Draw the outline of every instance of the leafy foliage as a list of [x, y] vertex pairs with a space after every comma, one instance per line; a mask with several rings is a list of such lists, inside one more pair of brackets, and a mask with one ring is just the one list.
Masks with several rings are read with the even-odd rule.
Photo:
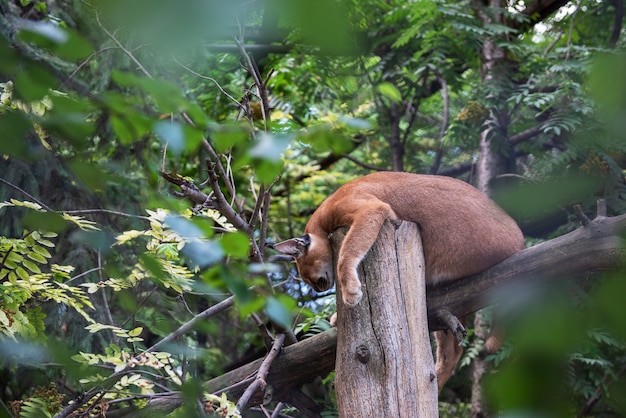
[[[0, 295], [2, 295], [0, 317], [0, 332], [11, 337], [41, 338], [45, 335], [43, 321], [44, 315], [41, 311], [41, 303], [49, 301], [69, 306], [77, 311], [89, 322], [94, 322], [85, 308], [94, 309], [93, 305], [85, 293], [79, 288], [66, 284], [71, 280], [70, 274], [75, 268], [71, 266], [47, 265], [52, 256], [48, 249], [54, 250], [55, 244], [49, 239], [57, 237], [57, 233], [44, 231], [24, 231], [23, 237], [14, 239], [0, 236]], [[0, 203], [0, 210], [7, 207], [22, 207], [45, 212], [37, 203], [13, 201]], [[92, 223], [72, 217], [75, 223], [93, 228]]]
[[[577, 11], [565, 7], [533, 29], [524, 4], [484, 8], [474, 1], [344, 1], [292, 4], [284, 1], [207, 3], [125, 2], [60, 4], [31, 1], [12, 2], [0, 26], [12, 29], [14, 20], [27, 23], [0, 38], [0, 192], [2, 219], [0, 242], [0, 337], [2, 397], [17, 399], [15, 416], [52, 416], [85, 392], [94, 396], [79, 412], [105, 415], [108, 408], [142, 408], [179, 390], [186, 401], [171, 416], [239, 416], [240, 412], [227, 397], [203, 393], [199, 384], [264, 354], [277, 328], [305, 338], [328, 329], [333, 294], [317, 295], [303, 283], [291, 280], [296, 271], [264, 263], [267, 243], [301, 233], [312, 210], [340, 184], [377, 168], [473, 177], [481, 134], [488, 132], [492, 149], [510, 161], [506, 178], [524, 178], [502, 201], [537, 242], [575, 226], [570, 217], [553, 215], [574, 202], [590, 208], [598, 197], [606, 198], [613, 213], [624, 212], [624, 72], [624, 57], [605, 42], [615, 9], [613, 2], [578, 2]], [[563, 412], [595, 413], [594, 405], [618, 411], [624, 357], [622, 312], [613, 297], [624, 293], [617, 283], [616, 289], [598, 291], [598, 306], [581, 304], [586, 313], [605, 313], [611, 324], [595, 321], [561, 332], [568, 306], [528, 316], [502, 351], [490, 358], [503, 372], [494, 376], [496, 406]], [[63, 382], [63, 394], [50, 387], [45, 393], [15, 378], [44, 361], [27, 349], [18, 357], [9, 342], [28, 348], [34, 342], [44, 344], [47, 362], [63, 365], [40, 375], [43, 380]], [[557, 397], [558, 409], [537, 402], [531, 383], [546, 374], [571, 392]], [[441, 405], [442, 417], [468, 414], [470, 398], [461, 368], [462, 385]], [[323, 379], [322, 416], [335, 416], [331, 375]], [[481, 353], [482, 342], [470, 332], [464, 366]], [[489, 73], [484, 47], [489, 44], [499, 53], [496, 71]], [[231, 299], [234, 310], [209, 317], [201, 316]], [[176, 173], [177, 188], [168, 189], [158, 172]], [[544, 323], [552, 325], [534, 338], [528, 337]]]

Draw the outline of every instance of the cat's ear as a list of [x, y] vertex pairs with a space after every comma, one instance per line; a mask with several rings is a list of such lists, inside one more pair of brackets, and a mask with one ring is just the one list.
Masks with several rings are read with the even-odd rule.
[[[311, 243], [311, 237], [306, 233], [304, 236], [289, 239], [271, 246], [275, 250], [282, 254], [270, 257], [270, 261], [293, 261], [297, 258], [305, 254]], [[290, 257], [290, 259], [285, 257]]]

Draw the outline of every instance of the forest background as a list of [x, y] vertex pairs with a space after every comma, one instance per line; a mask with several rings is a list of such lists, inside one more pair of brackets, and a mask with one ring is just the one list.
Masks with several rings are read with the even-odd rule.
[[[328, 318], [334, 309], [334, 291], [318, 294], [296, 279], [293, 267], [266, 263], [270, 243], [300, 234], [314, 208], [342, 183], [373, 171], [392, 170], [453, 176], [468, 181], [495, 199], [520, 223], [529, 247], [580, 227], [572, 206], [577, 204], [592, 217], [598, 199], [606, 199], [609, 215], [625, 213], [626, 117], [626, 63], [623, 0], [535, 1], [471, 0], [449, 1], [274, 0], [224, 1], [72, 1], [0, 0], [0, 417], [136, 416], [139, 407], [156, 417], [167, 413], [153, 408], [179, 394], [173, 416], [237, 416], [244, 408], [246, 416], [336, 416], [332, 371], [265, 404], [221, 397], [224, 387], [209, 389], [206, 383], [254, 359], [263, 358], [275, 342], [287, 345], [330, 330]], [[623, 416], [626, 412], [626, 309], [620, 295], [626, 294], [626, 283], [619, 272], [599, 277], [570, 278], [503, 303], [512, 310], [507, 341], [499, 353], [488, 355], [481, 350], [489, 311], [478, 314], [468, 336], [460, 368], [440, 396], [440, 416], [483, 416], [521, 413], [525, 416]], [[316, 370], [317, 358], [313, 351], [307, 369]]]

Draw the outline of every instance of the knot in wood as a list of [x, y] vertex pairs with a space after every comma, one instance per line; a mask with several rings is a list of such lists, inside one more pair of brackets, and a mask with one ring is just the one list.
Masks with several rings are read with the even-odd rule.
[[366, 345], [362, 344], [356, 348], [356, 357], [358, 361], [364, 364], [368, 363], [369, 362], [370, 356], [370, 351], [369, 349]]

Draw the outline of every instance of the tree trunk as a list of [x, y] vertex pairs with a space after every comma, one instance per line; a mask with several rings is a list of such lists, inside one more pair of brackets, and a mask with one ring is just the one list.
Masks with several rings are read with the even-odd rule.
[[[510, 123], [506, 86], [510, 84], [511, 75], [505, 50], [500, 45], [502, 39], [494, 38], [484, 38], [481, 54], [483, 62], [482, 77], [485, 84], [493, 86], [491, 96], [487, 98], [490, 104], [489, 117], [486, 123], [487, 127], [480, 133], [479, 158], [477, 163], [476, 184], [478, 189], [490, 197], [494, 194], [494, 180], [514, 167], [508, 167], [510, 160], [502, 150], [507, 144], [507, 134]], [[488, 365], [485, 361], [486, 351], [482, 348], [473, 360], [472, 367], [472, 384], [471, 409], [473, 418], [483, 418], [488, 416], [482, 389], [482, 378], [488, 370]], [[507, 24], [503, 13], [507, 4], [504, 0], [483, 0], [482, 4], [476, 1], [474, 5], [483, 24]], [[487, 322], [483, 312], [475, 313], [474, 322], [475, 338], [483, 345], [488, 333]], [[513, 153], [512, 149], [504, 150]], [[483, 7], [487, 7], [491, 10], [487, 11]]]
[[[418, 227], [413, 223], [385, 221], [376, 242], [359, 267], [359, 275], [363, 285], [363, 300], [354, 308], [345, 307], [341, 299], [341, 288], [337, 287], [338, 330], [335, 386], [340, 417], [438, 417], [437, 386], [433, 358], [428, 331], [423, 252]], [[335, 232], [332, 238], [333, 251], [337, 255], [346, 232], [345, 228]]]

